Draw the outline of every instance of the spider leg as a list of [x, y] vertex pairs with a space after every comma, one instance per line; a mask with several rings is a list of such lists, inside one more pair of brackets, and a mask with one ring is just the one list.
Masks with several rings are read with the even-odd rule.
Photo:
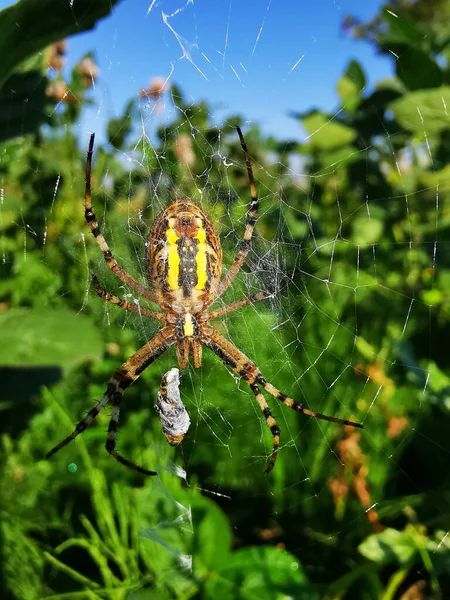
[[187, 365], [189, 360], [189, 338], [184, 337], [183, 341], [178, 343], [176, 350], [177, 358], [180, 369], [184, 369]]
[[118, 453], [115, 449], [117, 432], [120, 413], [120, 405], [124, 391], [123, 389], [117, 388], [113, 396], [112, 400], [111, 417], [107, 433], [106, 450], [119, 462], [128, 468], [149, 476], [156, 476], [158, 472], [149, 470], [135, 464]]
[[77, 425], [74, 431], [47, 453], [46, 458], [49, 458], [85, 430], [92, 422], [107, 403], [112, 401], [112, 415], [106, 445], [107, 450], [121, 462], [127, 466], [145, 474], [155, 475], [156, 473], [136, 466], [117, 454], [115, 450], [115, 439], [121, 399], [124, 392], [140, 375], [144, 370], [162, 354], [176, 341], [175, 333], [172, 325], [164, 328], [142, 347], [116, 371], [110, 380], [102, 398]]
[[274, 296], [274, 292], [260, 292], [252, 296], [236, 301], [224, 306], [209, 312], [209, 320], [215, 319], [226, 314], [240, 309], [257, 301], [264, 300]]
[[202, 344], [195, 340], [196, 341], [193, 341], [191, 346], [192, 350], [192, 354], [194, 359], [194, 367], [196, 368], [200, 368], [202, 361]]
[[246, 143], [240, 127], [236, 127], [244, 154], [250, 187], [251, 200], [250, 207], [246, 216], [246, 223], [244, 235], [241, 247], [233, 263], [224, 277], [219, 284], [215, 295], [215, 299], [222, 295], [229, 286], [236, 276], [241, 268], [250, 249], [252, 236], [257, 217], [259, 205], [250, 157], [248, 152]]
[[91, 133], [86, 163], [85, 174], [85, 219], [93, 234], [102, 252], [107, 265], [122, 282], [150, 301], [155, 301], [152, 293], [140, 284], [119, 265], [113, 256], [104, 237], [101, 232], [91, 205], [91, 168], [95, 134]]
[[268, 466], [266, 467], [265, 474], [268, 474], [273, 468], [275, 464], [279, 445], [280, 431], [275, 419], [272, 415], [266, 401], [257, 384], [253, 383], [249, 383], [250, 387], [255, 396], [272, 434], [273, 438], [273, 447], [271, 457]]
[[[271, 395], [293, 410], [307, 415], [336, 423], [361, 428], [365, 428], [362, 424], [352, 421], [332, 417], [304, 408], [303, 404], [295, 401], [281, 392], [265, 380], [260, 371], [252, 361], [212, 327], [205, 324], [201, 326], [201, 341], [214, 352], [227, 365], [250, 385], [261, 386]], [[273, 453], [271, 461], [268, 467], [268, 473], [273, 467]]]
[[96, 292], [99, 297], [106, 301], [116, 305], [130, 312], [137, 313], [146, 317], [156, 319], [164, 324], [166, 321], [164, 314], [155, 311], [151, 311], [138, 305], [127, 302], [111, 294], [102, 288], [96, 276], [93, 274], [91, 278], [93, 284]]
[[[97, 403], [85, 416], [77, 425], [73, 432], [54, 447], [46, 454], [45, 458], [48, 459], [71, 441], [86, 429], [96, 417], [104, 406], [108, 403], [112, 396], [114, 387], [110, 389], [109, 384], [107, 390], [101, 399]], [[111, 383], [113, 379], [109, 382]]]

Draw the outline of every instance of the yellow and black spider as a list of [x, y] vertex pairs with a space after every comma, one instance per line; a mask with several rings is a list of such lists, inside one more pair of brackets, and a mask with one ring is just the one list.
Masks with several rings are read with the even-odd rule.
[[245, 230], [240, 249], [227, 273], [221, 280], [222, 250], [218, 235], [212, 223], [202, 210], [188, 199], [176, 199], [156, 218], [151, 228], [147, 245], [148, 289], [140, 284], [116, 262], [100, 230], [91, 206], [91, 168], [95, 134], [91, 134], [86, 164], [85, 199], [85, 218], [103, 254], [107, 265], [121, 281], [145, 299], [158, 305], [164, 312], [156, 312], [124, 301], [101, 288], [97, 279], [93, 278], [97, 294], [102, 298], [127, 310], [160, 321], [162, 325], [160, 331], [117, 370], [110, 380], [103, 396], [79, 423], [73, 432], [47, 453], [47, 459], [85, 430], [108, 402], [112, 402], [112, 413], [107, 435], [106, 450], [124, 465], [145, 475], [156, 475], [157, 473], [136, 465], [119, 454], [115, 447], [121, 400], [124, 392], [139, 376], [143, 371], [171, 346], [175, 345], [180, 368], [185, 368], [191, 354], [196, 368], [201, 366], [203, 345], [207, 346], [229, 367], [249, 384], [273, 436], [273, 448], [270, 460], [265, 472], [269, 473], [275, 464], [279, 442], [280, 431], [261, 392], [260, 387], [295, 411], [332, 422], [363, 428], [361, 424], [320, 414], [305, 408], [267, 382], [255, 364], [211, 325], [210, 321], [259, 300], [266, 298], [271, 294], [260, 293], [211, 311], [209, 307], [225, 292], [240, 270], [249, 251], [259, 204], [249, 155], [241, 129], [237, 127], [237, 131], [244, 154], [250, 186], [251, 202], [247, 213]]

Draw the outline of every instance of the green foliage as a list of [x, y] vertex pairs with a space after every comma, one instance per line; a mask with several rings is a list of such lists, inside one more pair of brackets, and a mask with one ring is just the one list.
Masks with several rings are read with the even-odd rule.
[[0, 87], [2, 87], [7, 79], [22, 61], [39, 52], [47, 46], [68, 36], [93, 28], [96, 22], [107, 15], [118, 0], [102, 0], [94, 2], [87, 0], [82, 0], [72, 3], [59, 2], [58, 0], [47, 0], [37, 3], [32, 0], [20, 0], [15, 4], [0, 11], [0, 54], [2, 58], [0, 69]]
[[422, 138], [426, 135], [430, 136], [446, 129], [450, 128], [450, 119], [447, 109], [447, 102], [450, 102], [450, 87], [446, 86], [442, 86], [432, 91], [427, 90], [411, 92], [394, 101], [390, 106], [395, 118], [403, 128], [414, 131], [418, 136]]
[[[118, 0], [102, 0], [94, 2], [83, 0], [72, 2], [21, 0], [0, 11], [0, 98], [0, 143], [13, 138], [37, 132], [42, 124], [50, 124], [55, 113], [55, 101], [48, 92], [50, 80], [47, 75], [48, 64], [44, 50], [49, 44], [57, 42], [67, 36], [94, 28], [95, 22], [107, 16]], [[79, 117], [82, 103], [75, 103], [66, 109], [66, 120], [73, 122]], [[83, 87], [79, 75], [75, 72], [70, 86], [71, 94], [81, 94]]]
[[124, 115], [118, 119], [112, 119], [108, 122], [107, 133], [109, 143], [113, 145], [117, 149], [123, 148], [127, 135], [131, 132], [132, 122], [132, 110], [134, 103], [132, 99], [125, 108]]
[[[243, 273], [224, 297], [226, 302], [278, 285], [277, 299], [226, 316], [215, 325], [253, 359], [274, 385], [322, 413], [365, 421], [364, 432], [343, 432], [337, 425], [305, 418], [270, 402], [283, 433], [277, 466], [268, 478], [263, 475], [272, 440], [249, 390], [237, 384], [217, 358], [205, 350], [201, 370], [186, 369], [181, 390], [194, 425], [180, 448], [167, 446], [153, 409], [162, 373], [175, 365], [175, 352], [164, 354], [126, 393], [120, 431], [120, 451], [132, 460], [158, 470], [158, 477], [146, 479], [119, 466], [103, 449], [109, 414], [101, 411], [95, 425], [48, 461], [43, 457], [102, 395], [112, 372], [157, 331], [157, 324], [104, 304], [90, 288], [90, 271], [95, 271], [106, 290], [123, 297], [126, 293], [107, 268], [83, 218], [85, 139], [79, 143], [73, 131], [90, 96], [78, 68], [72, 72], [70, 86], [79, 101], [64, 101], [42, 130], [42, 104], [20, 116], [7, 92], [18, 88], [23, 101], [34, 71], [23, 66], [24, 77], [3, 86], [0, 97], [2, 138], [0, 173], [4, 186], [0, 224], [1, 364], [3, 427], [0, 474], [3, 554], [0, 586], [17, 599], [163, 599], [400, 598], [412, 585], [425, 586], [429, 599], [450, 596], [448, 437], [450, 401], [450, 358], [447, 351], [450, 322], [450, 257], [445, 251], [450, 232], [450, 127], [446, 110], [450, 103], [445, 38], [430, 39], [427, 26], [407, 16], [391, 17], [383, 8], [376, 46], [414, 49], [414, 55], [402, 54], [395, 79], [367, 90], [364, 68], [353, 60], [337, 83], [342, 109], [330, 115], [319, 109], [299, 115], [309, 137], [304, 144], [264, 137], [256, 125], [245, 132], [262, 201], [254, 245]], [[173, 85], [171, 95], [180, 117], [158, 129], [158, 140], [136, 139], [134, 125], [141, 108], [131, 99], [122, 116], [107, 125], [108, 146], [96, 146], [92, 176], [93, 203], [100, 225], [121, 265], [144, 282], [145, 236], [156, 214], [174, 197], [187, 196], [200, 203], [222, 236], [226, 266], [232, 262], [241, 237], [249, 195], [246, 167], [233, 127], [244, 119], [232, 115], [220, 130], [210, 122], [207, 102], [186, 105], [183, 91]], [[308, 182], [301, 189], [287, 168], [291, 158], [301, 158]], [[41, 66], [35, 69], [44, 82], [48, 77]], [[180, 152], [180, 136], [189, 151]], [[133, 161], [122, 161], [128, 151]]]
[[250, 547], [235, 552], [228, 561], [222, 563], [218, 569], [210, 575], [205, 587], [205, 598], [220, 599], [235, 598], [239, 600], [281, 600], [286, 597], [315, 600], [320, 597], [312, 589], [301, 567], [293, 556], [276, 548], [266, 547]]
[[[0, 90], [0, 142], [19, 136], [32, 133], [47, 121], [46, 110], [49, 102], [45, 92], [47, 81], [39, 70], [30, 70], [24, 73], [16, 73], [10, 76]], [[23, 109], [27, 103], [27, 110]]]
[[339, 80], [337, 86], [338, 92], [343, 105], [348, 112], [352, 111], [357, 107], [361, 100], [363, 91], [366, 85], [366, 79], [365, 74], [360, 64], [356, 61], [352, 60], [343, 76]]
[[[0, 315], [0, 326], [4, 343], [0, 349], [0, 365], [6, 365], [11, 364], [24, 366], [35, 365], [55, 365], [64, 366], [69, 368], [81, 362], [100, 358], [103, 347], [102, 341], [95, 328], [95, 323], [90, 319], [65, 311], [53, 311], [49, 314], [47, 310], [39, 309], [13, 308]], [[65, 335], [61, 336], [63, 330]]]
[[322, 151], [329, 151], [344, 146], [353, 142], [356, 136], [355, 131], [341, 123], [335, 122], [330, 122], [326, 114], [316, 111], [306, 115], [300, 115], [302, 123], [308, 134], [308, 144], [305, 150], [310, 153], [315, 150]]

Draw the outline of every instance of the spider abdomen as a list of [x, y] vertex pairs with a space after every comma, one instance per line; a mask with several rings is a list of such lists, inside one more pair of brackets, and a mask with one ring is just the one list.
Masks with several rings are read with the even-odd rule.
[[206, 305], [211, 294], [216, 288], [220, 278], [222, 259], [222, 250], [217, 232], [209, 219], [202, 210], [188, 199], [178, 199], [169, 205], [155, 220], [150, 232], [147, 248], [148, 272], [148, 280], [152, 290], [162, 303], [172, 307], [175, 312], [183, 312], [197, 306], [202, 308]]

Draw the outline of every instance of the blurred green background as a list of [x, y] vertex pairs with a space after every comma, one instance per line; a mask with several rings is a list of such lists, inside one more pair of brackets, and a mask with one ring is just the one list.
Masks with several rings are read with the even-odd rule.
[[[335, 79], [342, 106], [335, 112], [291, 113], [308, 133], [305, 142], [269, 137], [242, 115], [230, 115], [220, 127], [213, 123], [208, 100], [194, 104], [181, 86], [155, 79], [146, 91], [134, 90], [122, 116], [109, 121], [95, 150], [92, 176], [93, 208], [115, 256], [136, 279], [145, 282], [145, 236], [156, 215], [176, 197], [189, 196], [211, 217], [222, 238], [226, 266], [231, 263], [242, 235], [249, 198], [248, 180], [235, 126], [243, 126], [254, 167], [261, 206], [253, 248], [242, 274], [223, 299], [228, 302], [275, 286], [277, 297], [227, 316], [215, 325], [258, 364], [267, 380], [315, 411], [364, 422], [364, 432], [302, 417], [268, 399], [281, 428], [282, 442], [276, 467], [268, 477], [263, 475], [272, 439], [251, 393], [206, 349], [201, 370], [186, 369], [181, 384], [182, 397], [193, 423], [184, 443], [177, 450], [167, 446], [153, 407], [163, 373], [177, 364], [173, 349], [162, 357], [125, 393], [118, 444], [123, 455], [160, 473], [148, 479], [117, 464], [103, 448], [110, 414], [106, 408], [91, 428], [47, 462], [44, 454], [65, 436], [102, 395], [112, 373], [157, 331], [158, 325], [101, 301], [90, 286], [90, 273], [95, 272], [106, 289], [133, 302], [133, 296], [110, 274], [83, 218], [84, 168], [87, 140], [78, 140], [76, 127], [90, 103], [97, 67], [93, 53], [80, 57], [69, 78], [62, 69], [67, 50], [61, 38], [90, 27], [110, 10], [111, 2], [63, 4], [47, 0], [44, 8], [53, 19], [38, 20], [34, 3], [24, 0], [0, 13], [0, 55], [9, 54], [0, 69], [0, 226], [1, 536], [0, 584], [3, 599], [269, 599], [330, 598], [393, 599], [450, 598], [450, 449], [448, 437], [450, 401], [450, 257], [447, 251], [450, 238], [450, 2], [391, 2], [368, 24], [347, 18], [345, 30], [394, 60], [395, 77], [380, 82], [368, 93], [364, 65], [354, 60]], [[163, 101], [175, 107], [178, 116], [148, 137], [138, 130], [145, 111]], [[19, 31], [33, 32], [33, 44], [24, 44]], [[293, 174], [294, 164], [301, 164], [302, 178]]]

